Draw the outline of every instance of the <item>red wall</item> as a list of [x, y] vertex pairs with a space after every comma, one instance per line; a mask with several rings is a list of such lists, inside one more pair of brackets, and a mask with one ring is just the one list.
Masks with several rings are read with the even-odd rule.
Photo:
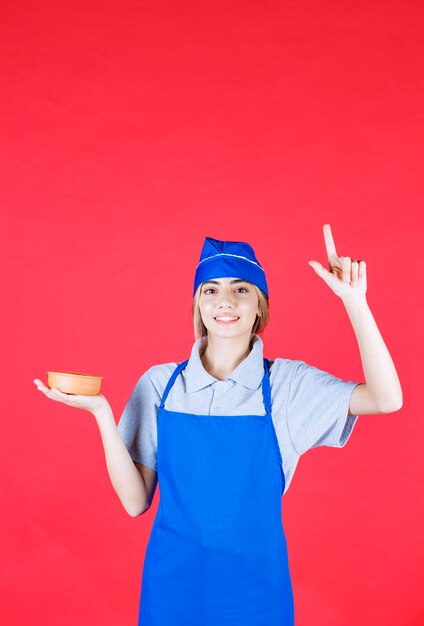
[[48, 625], [135, 626], [143, 558], [158, 499], [145, 516], [134, 519], [127, 516], [109, 482], [98, 427], [89, 413], [46, 399], [31, 382], [54, 369], [103, 374], [103, 390], [118, 420], [138, 378], [151, 365], [188, 358], [192, 346], [191, 299], [194, 271], [205, 236], [251, 242], [267, 274], [271, 300], [271, 321], [263, 336], [266, 357], [299, 358], [348, 380], [364, 380], [356, 339], [343, 305], [308, 264], [310, 259], [326, 262], [322, 225], [330, 222], [339, 254], [367, 261], [368, 302], [398, 370], [404, 393], [404, 407], [394, 414], [361, 416], [345, 449], [317, 448], [303, 456], [282, 505], [295, 593], [297, 626], [413, 626], [424, 623], [422, 563], [423, 405], [420, 361], [422, 356], [423, 128], [423, 5], [418, 0], [281, 2], [102, 1], [68, 2], [3, 0], [1, 12], [1, 215], [2, 441], [2, 552], [6, 560], [0, 576], [3, 623], [24, 626]]

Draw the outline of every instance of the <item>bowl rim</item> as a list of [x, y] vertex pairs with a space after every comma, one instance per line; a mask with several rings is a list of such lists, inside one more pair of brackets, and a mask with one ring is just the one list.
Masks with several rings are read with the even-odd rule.
[[84, 377], [86, 378], [101, 379], [104, 377], [102, 376], [84, 373], [70, 372], [51, 371], [47, 371], [48, 374], [57, 374], [68, 377], [76, 378], [80, 378]]

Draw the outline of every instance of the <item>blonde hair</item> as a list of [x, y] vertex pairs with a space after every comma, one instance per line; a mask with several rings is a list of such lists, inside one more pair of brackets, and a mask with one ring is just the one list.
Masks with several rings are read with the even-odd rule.
[[[257, 315], [251, 331], [252, 334], [260, 334], [263, 332], [269, 321], [269, 298], [262, 290], [252, 283], [248, 283], [254, 288], [258, 297], [258, 303], [259, 315]], [[203, 323], [200, 311], [199, 302], [202, 287], [204, 283], [201, 283], [197, 289], [194, 295], [192, 303], [192, 310], [194, 330], [194, 335], [196, 340], [204, 336], [207, 336], [207, 329]]]

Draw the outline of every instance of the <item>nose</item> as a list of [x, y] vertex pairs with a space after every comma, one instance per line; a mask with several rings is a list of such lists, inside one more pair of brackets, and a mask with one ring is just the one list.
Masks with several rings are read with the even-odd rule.
[[231, 292], [227, 293], [226, 291], [223, 291], [220, 296], [219, 301], [219, 307], [222, 308], [227, 308], [228, 306], [232, 307], [234, 302], [234, 297]]

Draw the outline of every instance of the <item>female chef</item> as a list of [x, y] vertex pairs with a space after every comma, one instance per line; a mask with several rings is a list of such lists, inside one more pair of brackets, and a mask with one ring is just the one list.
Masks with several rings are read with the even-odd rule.
[[110, 480], [128, 514], [138, 517], [150, 507], [159, 480], [160, 498], [144, 560], [138, 626], [294, 626], [294, 607], [287, 546], [282, 522], [281, 505], [301, 453], [320, 445], [344, 447], [360, 414], [389, 413], [402, 407], [402, 392], [395, 367], [367, 304], [366, 262], [337, 256], [329, 224], [324, 229], [329, 271], [315, 260], [308, 263], [343, 302], [358, 341], [366, 383], [343, 380], [298, 360], [264, 358], [261, 334], [268, 322], [268, 288], [264, 271], [249, 243], [224, 241], [206, 237], [195, 275], [193, 307], [196, 340], [188, 360], [152, 366], [139, 379], [117, 426], [105, 396], [73, 396], [45, 387], [40, 380], [33, 381], [48, 397], [92, 412], [100, 428]]

